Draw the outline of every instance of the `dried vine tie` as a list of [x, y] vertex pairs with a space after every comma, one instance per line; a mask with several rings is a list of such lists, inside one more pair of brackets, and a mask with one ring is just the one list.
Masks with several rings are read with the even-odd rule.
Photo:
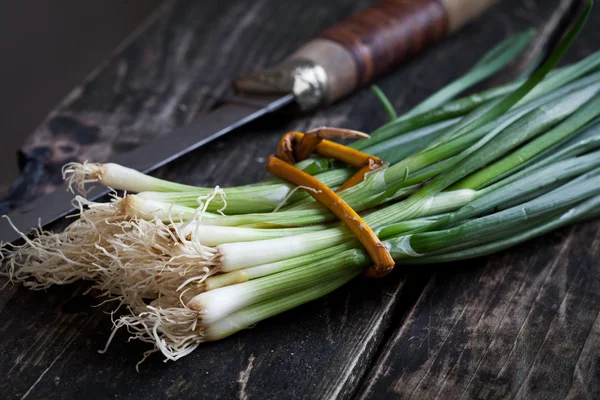
[[307, 158], [312, 152], [342, 161], [359, 169], [356, 173], [341, 186], [338, 191], [347, 189], [363, 181], [367, 173], [383, 166], [381, 159], [337, 143], [325, 140], [325, 138], [341, 137], [348, 138], [369, 138], [365, 133], [344, 129], [323, 127], [309, 131], [305, 134], [298, 132], [289, 132], [282, 137], [277, 149], [277, 157], [270, 156], [267, 165], [267, 170], [271, 173], [295, 184], [313, 189], [308, 191], [310, 195], [327, 208], [342, 221], [357, 238], [367, 251], [374, 263], [365, 273], [370, 277], [381, 277], [387, 275], [393, 268], [395, 264], [391, 255], [386, 247], [372, 230], [356, 212], [332, 190], [317, 179], [292, 165]]
[[280, 141], [277, 150], [277, 156], [281, 159], [291, 164], [294, 164], [307, 158], [313, 151], [324, 157], [337, 159], [358, 169], [358, 171], [341, 186], [337, 190], [338, 192], [349, 188], [363, 181], [367, 173], [371, 172], [385, 165], [380, 158], [373, 156], [352, 148], [333, 142], [323, 139], [336, 137], [343, 138], [362, 139], [369, 138], [369, 135], [357, 131], [339, 128], [320, 127], [309, 131], [305, 134], [298, 132], [289, 132], [284, 135]]

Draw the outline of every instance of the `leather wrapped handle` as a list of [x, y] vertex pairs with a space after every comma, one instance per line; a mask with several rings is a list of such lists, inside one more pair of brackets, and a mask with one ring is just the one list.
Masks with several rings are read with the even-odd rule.
[[317, 38], [307, 43], [290, 56], [289, 60], [301, 60], [313, 62], [323, 68], [327, 77], [326, 100], [330, 103], [371, 82], [375, 77], [391, 70], [410, 57], [442, 39], [476, 17], [499, 0], [384, 0], [326, 30]]

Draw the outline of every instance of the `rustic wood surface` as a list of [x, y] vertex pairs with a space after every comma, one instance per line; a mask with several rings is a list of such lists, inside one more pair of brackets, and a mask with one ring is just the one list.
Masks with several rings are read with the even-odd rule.
[[[600, 274], [597, 265], [600, 237], [597, 223], [593, 222], [559, 231], [491, 257], [447, 265], [398, 269], [388, 278], [377, 281], [360, 278], [324, 298], [274, 318], [220, 342], [205, 345], [177, 363], [163, 363], [159, 354], [148, 358], [137, 373], [135, 367], [147, 345], [127, 341], [127, 333], [120, 331], [106, 353], [99, 354], [110, 332], [110, 306], [94, 307], [96, 300], [84, 294], [85, 284], [34, 292], [10, 285], [0, 292], [0, 365], [2, 398], [259, 398], [508, 398], [599, 398], [600, 392]], [[56, 108], [30, 138], [23, 152], [24, 179], [17, 182], [5, 208], [50, 189], [59, 181], [58, 169], [66, 160], [104, 160], [112, 153], [123, 152], [190, 121], [228, 93], [230, 78], [241, 72], [276, 62], [331, 24], [367, 6], [371, 1], [330, 1], [278, 2], [274, 0], [201, 2], [168, 1], [143, 27]], [[384, 112], [367, 89], [336, 105], [299, 119], [271, 118], [201, 149], [158, 171], [156, 175], [199, 185], [240, 185], [266, 177], [264, 158], [273, 151], [281, 132], [327, 124], [369, 131], [385, 121]], [[506, 0], [464, 30], [378, 82], [399, 109], [405, 110], [468, 69], [492, 44], [527, 27], [552, 25], [562, 0]], [[597, 49], [600, 14], [596, 9], [588, 27], [567, 58], [575, 61]], [[517, 74], [522, 63], [517, 63], [488, 86]]]

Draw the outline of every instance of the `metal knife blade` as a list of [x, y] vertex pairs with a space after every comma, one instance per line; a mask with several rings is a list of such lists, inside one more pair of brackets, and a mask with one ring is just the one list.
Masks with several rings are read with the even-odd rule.
[[[156, 169], [254, 120], [280, 109], [294, 102], [295, 97], [292, 93], [279, 96], [253, 96], [250, 101], [235, 103], [228, 103], [201, 117], [165, 136], [153, 140], [130, 152], [119, 154], [108, 161], [117, 163], [146, 173]], [[73, 194], [69, 192], [65, 188], [37, 198], [24, 206], [9, 213], [8, 218], [19, 230], [26, 233], [39, 226], [44, 226], [74, 211], [76, 207], [72, 205]], [[11, 227], [10, 223], [5, 218], [0, 221], [0, 242], [13, 242], [20, 239], [21, 235]], [[85, 196], [90, 200], [94, 200], [110, 192], [104, 187], [96, 186]]]

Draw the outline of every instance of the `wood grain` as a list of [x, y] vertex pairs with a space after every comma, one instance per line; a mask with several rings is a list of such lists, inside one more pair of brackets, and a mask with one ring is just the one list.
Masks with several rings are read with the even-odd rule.
[[[518, 247], [510, 252], [489, 259], [434, 268], [436, 272], [407, 318], [387, 343], [366, 380], [361, 396], [380, 398], [393, 394], [405, 398], [565, 398], [569, 392], [587, 398], [597, 398], [600, 392], [597, 386], [598, 371], [593, 369], [598, 363], [598, 342], [598, 317], [600, 310], [600, 273], [596, 267], [599, 235], [598, 224], [590, 223], [569, 229]], [[578, 248], [583, 245], [590, 251], [584, 255]]]
[[[223, 341], [206, 345], [178, 363], [163, 363], [159, 354], [150, 357], [136, 374], [134, 366], [147, 346], [136, 342], [127, 343], [127, 332], [118, 332], [107, 354], [100, 354], [110, 331], [110, 305], [95, 308], [83, 284], [37, 292], [9, 286], [0, 293], [0, 371], [5, 378], [0, 382], [1, 398], [240, 398], [244, 399], [386, 397], [435, 397], [437, 393], [480, 397], [566, 395], [574, 398], [597, 397], [600, 378], [598, 357], [599, 336], [597, 255], [598, 239], [597, 224], [591, 223], [551, 235], [488, 259], [432, 268], [398, 271], [381, 281], [359, 279], [324, 298], [277, 317]], [[29, 139], [25, 152], [30, 175], [20, 183], [38, 192], [51, 189], [60, 163], [73, 159], [103, 160], [111, 153], [122, 152], [190, 121], [228, 93], [229, 79], [240, 72], [276, 63], [326, 27], [369, 5], [367, 1], [348, 2], [335, 0], [326, 9], [320, 1], [293, 2], [224, 0], [218, 3], [181, 1], [168, 2], [143, 29], [58, 106]], [[343, 102], [300, 119], [274, 118], [254, 124], [237, 136], [228, 136], [156, 172], [158, 176], [201, 185], [238, 185], [265, 178], [264, 159], [273, 151], [282, 132], [331, 125], [369, 131], [385, 121], [385, 114], [370, 91], [365, 89]], [[397, 108], [405, 110], [466, 71], [494, 42], [527, 27], [545, 25], [558, 1], [506, 0], [476, 23], [378, 82]], [[588, 31], [590, 39], [578, 43], [570, 57], [580, 58], [595, 50], [594, 35]], [[21, 201], [34, 192], [14, 190], [13, 201]], [[69, 152], [60, 146], [73, 145]]]

